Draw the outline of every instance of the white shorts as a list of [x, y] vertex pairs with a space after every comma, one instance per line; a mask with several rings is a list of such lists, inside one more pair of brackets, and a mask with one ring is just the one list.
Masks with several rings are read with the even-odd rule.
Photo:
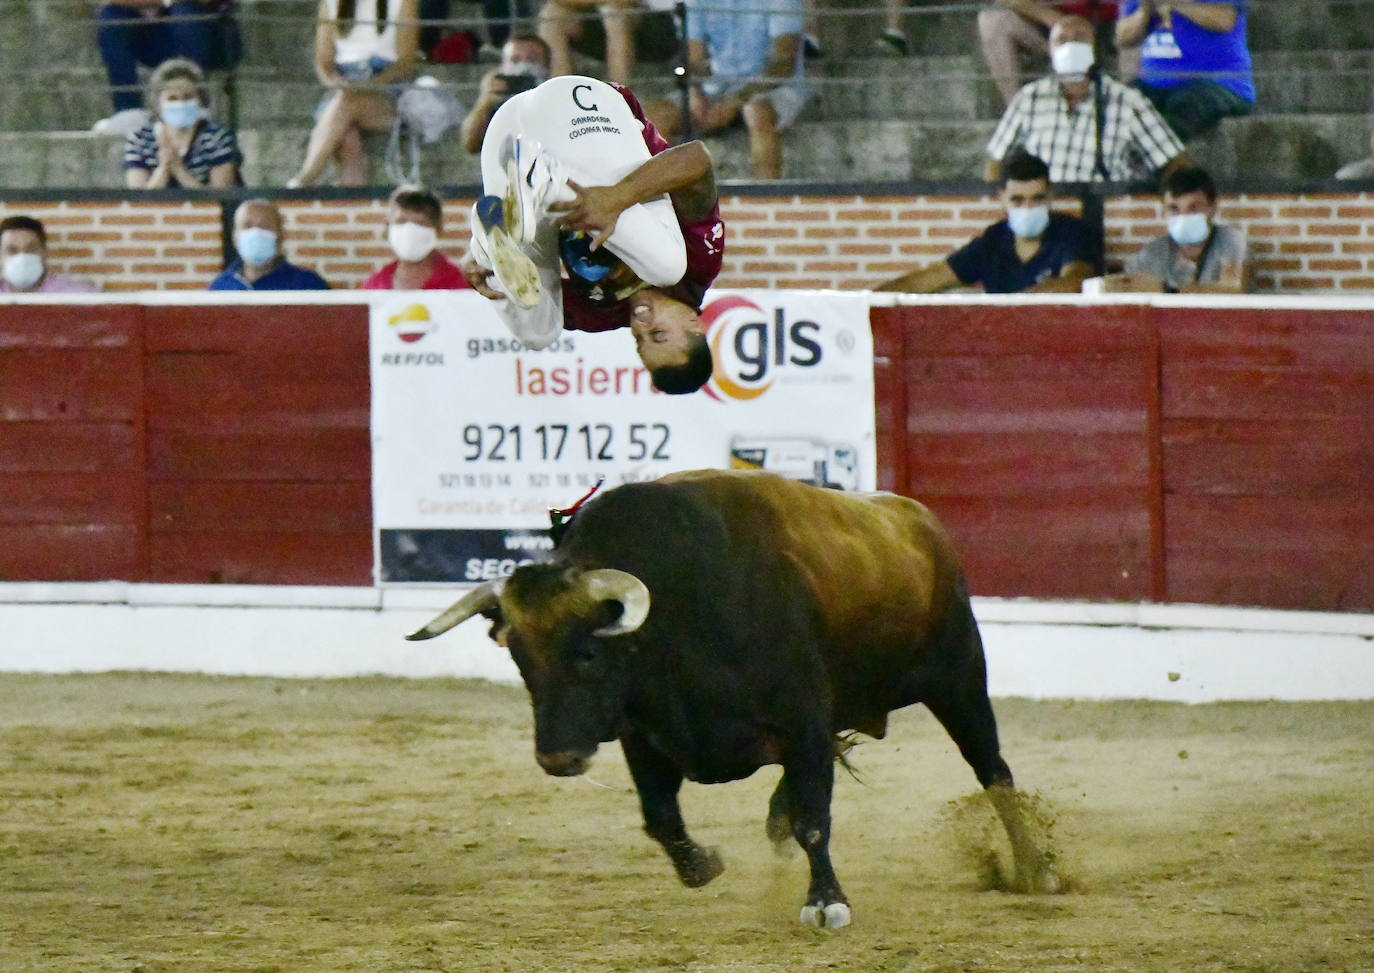
[[[501, 158], [501, 149], [508, 135], [517, 134], [528, 149], [538, 142], [539, 151], [555, 160], [560, 175], [587, 187], [612, 185], [651, 158], [641, 125], [620, 93], [604, 82], [583, 76], [560, 76], [507, 100], [494, 114], [483, 141], [481, 160], [484, 194], [501, 196], [508, 185]], [[686, 273], [686, 249], [672, 202], [666, 195], [626, 208], [605, 246], [650, 286], [672, 286]], [[535, 263], [546, 291], [545, 298], [533, 309], [521, 309], [509, 301], [501, 302], [500, 313], [518, 337], [531, 336], [544, 345], [552, 341], [561, 325], [561, 291], [557, 232], [552, 225], [558, 214], [539, 213], [533, 243], [525, 248]], [[551, 199], [570, 199], [571, 193], [551, 194]]]

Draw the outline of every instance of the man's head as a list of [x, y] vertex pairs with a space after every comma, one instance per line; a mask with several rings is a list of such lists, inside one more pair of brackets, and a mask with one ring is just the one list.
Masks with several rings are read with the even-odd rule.
[[276, 205], [265, 199], [252, 199], [242, 202], [234, 213], [234, 241], [236, 249], [245, 264], [260, 266], [270, 263], [281, 253], [281, 245], [284, 234], [282, 216]]
[[705, 338], [705, 328], [696, 310], [688, 304], [667, 296], [661, 291], [652, 288], [638, 292], [630, 298], [630, 325], [641, 360], [650, 373], [654, 386], [666, 394], [685, 394], [694, 392], [709, 380], [713, 367], [711, 352]]
[[1076, 15], [1068, 15], [1056, 21], [1049, 34], [1049, 48], [1052, 67], [1057, 75], [1067, 80], [1080, 80], [1085, 77], [1095, 61], [1094, 44], [1094, 28], [1087, 19]]
[[412, 184], [399, 186], [389, 198], [388, 213], [388, 241], [399, 259], [406, 262], [417, 262], [429, 256], [437, 245], [438, 234], [442, 231], [442, 203], [434, 192], [424, 187]]
[[537, 35], [529, 33], [513, 34], [502, 47], [499, 72], [504, 75], [522, 75], [532, 78], [532, 86], [536, 86], [549, 78], [551, 59], [551, 52], [547, 43]]
[[29, 291], [35, 289], [46, 274], [46, 232], [42, 222], [27, 216], [12, 216], [0, 221], [0, 269], [6, 282], [16, 291]]
[[1026, 152], [1017, 152], [1007, 159], [1002, 168], [1002, 184], [1000, 200], [1007, 214], [1008, 223], [1016, 236], [1030, 239], [1037, 238], [1044, 232], [1049, 220], [1050, 183], [1048, 165], [1039, 158]]
[[1171, 171], [1164, 179], [1161, 186], [1167, 226], [1170, 237], [1181, 247], [1203, 243], [1210, 233], [1217, 206], [1217, 189], [1209, 174], [1201, 168], [1188, 168]]

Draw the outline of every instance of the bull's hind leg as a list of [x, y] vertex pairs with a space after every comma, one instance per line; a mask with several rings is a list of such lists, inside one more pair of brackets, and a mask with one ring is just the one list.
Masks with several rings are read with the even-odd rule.
[[786, 775], [779, 780], [769, 802], [768, 815], [765, 823], [766, 833], [777, 854], [785, 854], [790, 848], [788, 842], [792, 835], [790, 801], [788, 797]]
[[646, 833], [661, 845], [671, 860], [682, 883], [689, 887], [705, 886], [725, 869], [717, 850], [700, 847], [688, 834], [681, 814], [678, 795], [683, 779], [680, 769], [644, 739], [632, 732], [621, 737], [622, 747], [640, 799]]
[[983, 786], [1007, 833], [1015, 863], [1014, 890], [1024, 892], [1058, 892], [1061, 886], [1052, 857], [1042, 845], [1040, 838], [1027, 821], [1022, 800], [1015, 788], [1011, 771], [1001, 756], [994, 714], [984, 684], [945, 694], [932, 693], [926, 704], [947, 731]]
[[830, 811], [834, 773], [832, 738], [827, 730], [817, 728], [798, 740], [794, 750], [783, 756], [784, 774], [779, 787], [785, 789], [787, 812], [793, 836], [808, 857], [811, 877], [807, 900], [799, 915], [803, 922], [822, 927], [837, 928], [849, 924], [851, 917], [850, 908], [837, 880], [829, 857]]

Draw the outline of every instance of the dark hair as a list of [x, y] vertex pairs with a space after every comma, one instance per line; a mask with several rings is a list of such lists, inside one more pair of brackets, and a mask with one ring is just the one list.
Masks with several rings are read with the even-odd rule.
[[390, 196], [388, 202], [402, 209], [423, 212], [431, 219], [437, 229], [442, 227], [442, 201], [431, 189], [415, 184], [406, 184], [398, 187]]
[[[337, 11], [337, 16], [341, 29], [344, 23], [354, 21], [356, 14], [357, 0], [339, 0]], [[375, 21], [379, 26], [387, 21], [387, 0], [375, 0]]]
[[543, 53], [545, 66], [550, 65], [552, 58], [551, 48], [547, 42], [536, 33], [528, 32], [511, 33], [506, 43], [518, 42], [533, 43], [539, 46]]
[[8, 216], [0, 221], [0, 235], [11, 230], [27, 230], [37, 234], [41, 244], [46, 248], [47, 242], [46, 230], [40, 221], [32, 217], [22, 215]]
[[1201, 167], [1192, 167], [1172, 171], [1165, 176], [1161, 183], [1161, 195], [1168, 194], [1176, 197], [1198, 191], [1202, 191], [1209, 201], [1215, 202], [1217, 195], [1217, 189], [1210, 175]]
[[1043, 160], [1036, 156], [1024, 151], [1017, 151], [1004, 160], [1002, 171], [1002, 184], [1004, 185], [1009, 181], [1030, 181], [1042, 179], [1049, 182], [1049, 168]]
[[710, 379], [713, 371], [713, 360], [710, 348], [704, 335], [694, 335], [688, 340], [687, 359], [683, 364], [672, 366], [663, 366], [650, 370], [652, 383], [661, 392], [671, 395], [687, 394], [697, 391]]

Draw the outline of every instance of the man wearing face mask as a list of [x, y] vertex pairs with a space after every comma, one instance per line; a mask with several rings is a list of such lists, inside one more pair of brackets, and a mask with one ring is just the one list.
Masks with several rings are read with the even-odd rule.
[[1106, 292], [1245, 293], [1252, 289], [1252, 266], [1245, 234], [1239, 228], [1216, 224], [1217, 190], [1209, 174], [1198, 167], [1170, 172], [1161, 185], [1168, 233], [1151, 241], [1128, 261], [1126, 273], [1104, 277], [1102, 288]]
[[986, 293], [1079, 293], [1083, 279], [1093, 276], [1100, 261], [1092, 231], [1081, 219], [1049, 210], [1051, 192], [1047, 166], [1041, 159], [1023, 153], [1012, 156], [1006, 163], [1000, 200], [1008, 217], [987, 228], [982, 234], [941, 261], [903, 275], [874, 288], [879, 291], [934, 293], [960, 286], [981, 285]]
[[471, 286], [460, 268], [437, 249], [438, 236], [442, 229], [442, 203], [432, 191], [418, 185], [404, 185], [397, 188], [389, 199], [387, 240], [398, 259], [381, 268], [358, 286], [362, 289], [391, 290], [428, 290], [467, 289]]
[[47, 266], [47, 237], [44, 225], [36, 219], [27, 216], [17, 215], [0, 220], [0, 293], [85, 293], [97, 290], [92, 284], [51, 272]]
[[1096, 70], [1093, 26], [1083, 17], [1065, 16], [1056, 22], [1050, 33], [1050, 54], [1054, 75], [1027, 84], [1016, 93], [988, 143], [985, 175], [996, 182], [1002, 158], [1017, 146], [1046, 161], [1053, 183], [1108, 181], [1129, 181], [1141, 175], [1140, 166], [1149, 172], [1179, 168], [1190, 163], [1179, 138], [1142, 93]]
[[550, 50], [548, 44], [536, 34], [515, 34], [502, 46], [500, 67], [487, 73], [482, 79], [477, 100], [461, 124], [461, 137], [465, 150], [471, 154], [479, 154], [488, 125], [496, 110], [511, 96], [540, 85], [550, 77]]
[[211, 282], [208, 290], [329, 290], [329, 284], [315, 272], [292, 264], [286, 260], [282, 252], [284, 233], [281, 213], [273, 203], [264, 199], [249, 199], [240, 204], [234, 216], [234, 242], [239, 258]]

